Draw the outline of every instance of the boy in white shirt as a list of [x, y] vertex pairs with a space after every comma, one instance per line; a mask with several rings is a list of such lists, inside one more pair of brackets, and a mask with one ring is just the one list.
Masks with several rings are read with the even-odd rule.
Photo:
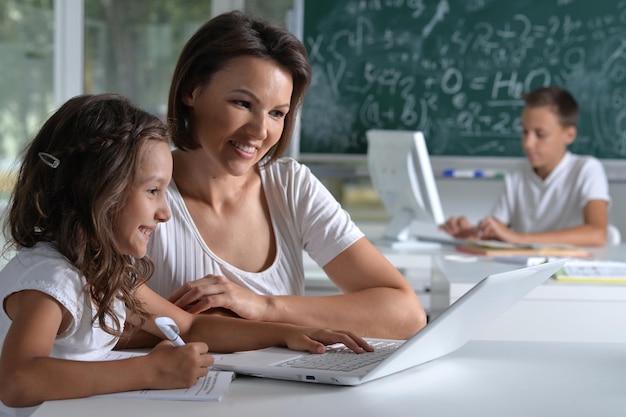
[[527, 159], [519, 167], [508, 174], [505, 179], [505, 189], [491, 214], [476, 225], [472, 225], [465, 216], [449, 218], [440, 228], [456, 238], [477, 239], [493, 239], [513, 243], [558, 243], [582, 246], [603, 246], [606, 242], [610, 199], [606, 174], [601, 163], [595, 157], [574, 155], [567, 150], [567, 146], [575, 140], [577, 132], [578, 106], [571, 94], [562, 88], [552, 86], [540, 88], [523, 95], [525, 106], [522, 112], [522, 146]]

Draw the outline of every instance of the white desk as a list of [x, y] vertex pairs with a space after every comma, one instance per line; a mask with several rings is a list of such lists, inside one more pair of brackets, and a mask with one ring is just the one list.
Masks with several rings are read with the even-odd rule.
[[[616, 284], [563, 283], [550, 279], [538, 287], [522, 300], [493, 322], [478, 339], [499, 340], [593, 342], [613, 342], [626, 343], [626, 285]], [[475, 262], [460, 262], [447, 259], [447, 254], [434, 256], [433, 281], [445, 281], [449, 283], [449, 303], [453, 302], [472, 287], [478, 280], [487, 275], [521, 267], [478, 257]], [[603, 259], [626, 260], [626, 244], [592, 250], [597, 258]]]
[[[626, 415], [626, 398], [622, 389], [626, 371], [626, 286], [578, 284], [547, 281], [492, 324], [483, 335], [452, 354], [413, 369], [356, 387], [340, 387], [242, 377], [235, 379], [221, 403], [208, 403], [107, 399], [100, 398], [45, 402], [32, 417], [52, 417], [171, 416], [184, 417], [207, 416], [313, 417], [343, 415], [366, 417], [388, 415], [431, 417], [586, 417], [590, 416], [619, 417]], [[435, 308], [444, 307], [488, 274], [514, 269], [521, 266], [480, 259], [470, 262], [452, 261], [457, 253], [451, 247], [420, 253], [392, 253], [387, 256], [397, 267], [406, 272], [416, 289], [421, 290], [425, 279], [433, 286], [430, 299]], [[332, 283], [309, 264], [311, 275], [307, 277], [307, 290], [322, 293], [333, 291]], [[597, 251], [600, 258], [623, 260], [626, 256], [626, 246]]]
[[[549, 279], [499, 318], [477, 339], [484, 340], [515, 340], [520, 341], [613, 342], [626, 343], [626, 284], [614, 284], [564, 283]], [[415, 252], [382, 250], [390, 261], [403, 272], [416, 291], [431, 318], [438, 314], [487, 275], [516, 269], [523, 266], [509, 263], [498, 262], [486, 257], [466, 255], [456, 251], [451, 247], [445, 246], [440, 249]], [[313, 262], [309, 260], [307, 271], [307, 293], [314, 295], [338, 293], [337, 289]], [[598, 259], [626, 260], [626, 244], [591, 250]]]
[[46, 402], [34, 413], [33, 417], [60, 417], [164, 416], [188, 417], [199, 416], [312, 417], [346, 415], [362, 417], [392, 415], [430, 417], [562, 417], [623, 417], [626, 413], [626, 397], [623, 391], [623, 383], [626, 376], [626, 344], [476, 341], [447, 356], [410, 370], [356, 387], [342, 387], [257, 379], [252, 377], [240, 377], [234, 381], [222, 401], [217, 403], [173, 402], [141, 400], [109, 400], [99, 398]]

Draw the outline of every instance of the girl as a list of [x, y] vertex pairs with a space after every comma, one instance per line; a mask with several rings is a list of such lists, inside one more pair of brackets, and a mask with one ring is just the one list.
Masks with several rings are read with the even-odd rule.
[[[207, 354], [209, 344], [212, 351], [246, 350], [275, 345], [323, 353], [325, 344], [341, 342], [358, 352], [371, 349], [363, 340], [347, 332], [338, 332], [187, 313], [154, 293], [144, 285], [153, 270], [153, 263], [145, 257], [148, 240], [159, 224], [171, 218], [164, 194], [172, 175], [172, 159], [164, 126], [157, 118], [133, 106], [125, 98], [115, 95], [76, 96], [62, 106], [44, 125], [27, 149], [10, 202], [6, 228], [9, 242], [19, 251], [0, 273], [0, 295], [4, 308], [0, 315], [0, 401], [0, 415], [29, 415], [33, 408], [10, 408], [32, 406], [47, 400], [80, 397], [126, 390], [182, 388], [190, 386], [207, 373], [214, 359]], [[146, 356], [118, 361], [92, 361], [115, 347], [125, 324], [163, 338], [153, 319], [157, 316], [170, 316], [178, 323], [183, 339], [192, 342], [178, 348], [163, 341]]]

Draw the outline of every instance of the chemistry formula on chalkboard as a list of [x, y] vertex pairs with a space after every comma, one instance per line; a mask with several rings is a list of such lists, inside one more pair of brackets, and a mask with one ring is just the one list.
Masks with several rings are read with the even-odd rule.
[[521, 93], [541, 86], [557, 85], [567, 88], [576, 98], [581, 109], [578, 138], [570, 149], [574, 152], [591, 154], [601, 158], [626, 158], [626, 0], [428, 0], [305, 0], [303, 42], [307, 48], [313, 69], [313, 81], [303, 106], [299, 151], [316, 154], [361, 154], [366, 152], [365, 130], [373, 128], [420, 130], [424, 132], [431, 155], [468, 156], [521, 156], [520, 133]]

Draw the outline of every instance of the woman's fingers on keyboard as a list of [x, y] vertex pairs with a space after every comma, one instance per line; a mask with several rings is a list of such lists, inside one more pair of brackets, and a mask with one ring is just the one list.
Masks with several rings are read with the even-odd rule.
[[374, 349], [364, 338], [360, 337], [349, 331], [336, 331], [334, 332], [340, 334], [343, 340], [339, 341], [352, 350], [357, 353], [368, 352], [374, 351]]

